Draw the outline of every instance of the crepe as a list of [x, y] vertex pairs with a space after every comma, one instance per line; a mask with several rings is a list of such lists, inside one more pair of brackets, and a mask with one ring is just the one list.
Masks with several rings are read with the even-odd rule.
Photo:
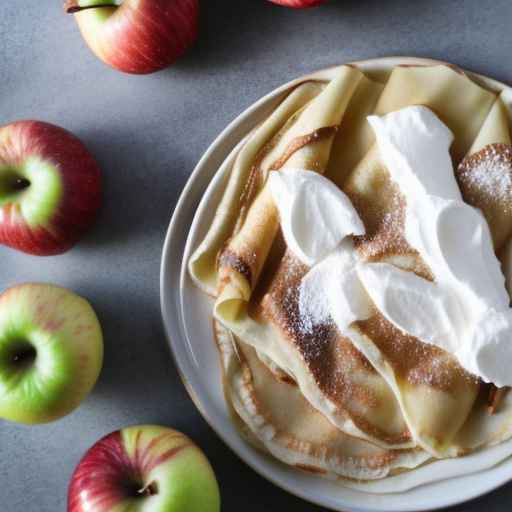
[[367, 152], [374, 142], [374, 135], [366, 120], [367, 116], [373, 113], [384, 88], [385, 84], [371, 80], [363, 75], [348, 105], [341, 124], [335, 137], [325, 175], [341, 188], [350, 172]]
[[[371, 318], [352, 326], [350, 338], [386, 379], [401, 404], [403, 414], [415, 440], [435, 457], [455, 456], [493, 442], [496, 436], [489, 431], [501, 430], [502, 426], [489, 430], [489, 420], [479, 404], [478, 412], [469, 418], [480, 388], [478, 380], [466, 373], [448, 353], [402, 333], [376, 312]], [[359, 253], [364, 260], [389, 262], [427, 278], [433, 278], [419, 256], [406, 242], [403, 234], [404, 202], [399, 190], [390, 180], [389, 175], [381, 163], [377, 148], [373, 147], [346, 182], [345, 190], [358, 210], [367, 229], [367, 235], [357, 241]], [[438, 90], [433, 97], [421, 93], [416, 75], [412, 103], [417, 102], [420, 95], [422, 104], [434, 110], [454, 133], [455, 142], [452, 148], [453, 161], [457, 164], [466, 152], [483, 147], [491, 141], [508, 141], [508, 124], [501, 100], [472, 83], [465, 77], [446, 68], [444, 75], [449, 82], [450, 90], [458, 91], [458, 101], [454, 103], [451, 94], [445, 93], [451, 102], [448, 108], [440, 108]], [[396, 85], [393, 81], [394, 71], [387, 86], [393, 88], [388, 98], [385, 90], [376, 109], [381, 114], [401, 108], [408, 101], [403, 94], [395, 99]], [[500, 226], [500, 238], [497, 242], [497, 249], [510, 232], [512, 225], [511, 219], [502, 219], [493, 226]], [[472, 424], [478, 418], [480, 425], [467, 435], [470, 426], [461, 434], [462, 426]], [[420, 71], [424, 79], [428, 73], [429, 67]], [[504, 438], [502, 429], [499, 438]]]
[[[309, 351], [310, 339], [301, 340], [291, 329], [293, 311], [279, 308], [287, 303], [272, 304], [274, 297], [279, 302], [280, 298], [272, 294], [273, 284], [280, 282], [280, 273], [274, 270], [280, 268], [282, 274], [293, 276], [295, 262], [282, 258], [283, 243], [279, 232], [278, 212], [269, 190], [265, 185], [265, 175], [272, 169], [302, 167], [323, 172], [327, 164], [335, 135], [351, 98], [363, 78], [362, 73], [354, 68], [343, 67], [339, 76], [305, 107], [291, 118], [255, 159], [262, 162], [252, 169], [242, 201], [250, 205], [242, 207], [232, 236], [220, 253], [218, 261], [218, 296], [214, 311], [214, 316], [245, 342], [254, 346], [265, 361], [283, 376], [283, 372], [296, 382], [311, 404], [327, 416], [335, 425], [346, 433], [370, 440], [383, 446], [408, 447], [413, 445], [409, 432], [401, 416], [399, 406], [385, 382], [348, 342], [339, 337], [334, 329], [326, 330], [317, 339], [327, 351]], [[335, 358], [341, 349], [353, 355], [350, 366], [343, 368]], [[325, 365], [325, 357], [329, 351], [332, 356], [332, 364]], [[283, 283], [283, 289], [291, 289], [289, 283]], [[264, 264], [263, 279], [259, 279]], [[194, 254], [191, 265], [197, 260]]]
[[274, 137], [289, 119], [322, 91], [326, 84], [319, 82], [307, 82], [295, 88], [261, 126], [256, 129], [239, 153], [232, 169], [223, 195], [205, 239], [195, 251], [189, 263], [190, 274], [197, 286], [210, 295], [215, 295], [217, 290], [217, 255], [231, 234], [242, 209], [242, 194], [246, 186], [251, 171], [256, 164], [257, 158], [263, 155], [268, 147], [268, 141]]
[[300, 470], [330, 478], [348, 478], [356, 480], [376, 480], [405, 469], [411, 469], [427, 461], [430, 456], [421, 450], [387, 450], [344, 434], [330, 423], [325, 417], [310, 406], [296, 386], [278, 380], [258, 358], [254, 349], [238, 340], [216, 321], [214, 329], [221, 356], [225, 394], [239, 420], [239, 426], [247, 440], [258, 448], [271, 454], [279, 460]]
[[[332, 323], [305, 329], [297, 309], [298, 287], [308, 268], [299, 262], [287, 247], [280, 232], [278, 211], [265, 181], [270, 171], [285, 168], [306, 168], [325, 174], [348, 194], [364, 223], [368, 234], [354, 240], [361, 259], [389, 262], [430, 279], [434, 278], [417, 253], [408, 246], [403, 235], [404, 200], [383, 165], [365, 116], [371, 113], [380, 115], [417, 103], [431, 108], [456, 135], [451, 151], [455, 167], [468, 154], [495, 142], [510, 143], [509, 127], [510, 101], [476, 84], [456, 68], [442, 65], [422, 67], [395, 67], [384, 84], [371, 80], [355, 67], [343, 66], [331, 83], [306, 82], [297, 86], [266, 121], [257, 127], [239, 153], [209, 232], [188, 263], [191, 277], [205, 291], [215, 297], [214, 316], [227, 332], [239, 356], [240, 372], [267, 376], [263, 381], [309, 403], [313, 416], [324, 419], [345, 441], [339, 445], [339, 456], [350, 453], [348, 439], [358, 448], [371, 442], [376, 450], [406, 452], [417, 445], [424, 459], [451, 457], [500, 442], [512, 435], [511, 399], [496, 416], [486, 414], [486, 398], [477, 379], [465, 372], [449, 353], [399, 332], [376, 311], [369, 319], [352, 325], [349, 334], [343, 337]], [[282, 461], [293, 464], [297, 455], [268, 445], [262, 430], [255, 428], [231, 382], [225, 388], [248, 433]], [[512, 219], [503, 214], [491, 228], [509, 283], [512, 288]], [[300, 423], [280, 424], [281, 432], [292, 432], [301, 440]], [[475, 201], [474, 205], [488, 212], [503, 205]], [[329, 468], [317, 460], [314, 467], [322, 467], [325, 474], [344, 474], [341, 470]], [[287, 398], [277, 398], [284, 412], [288, 409]], [[381, 477], [393, 471], [393, 464], [381, 473]], [[262, 386], [256, 394], [267, 394]]]

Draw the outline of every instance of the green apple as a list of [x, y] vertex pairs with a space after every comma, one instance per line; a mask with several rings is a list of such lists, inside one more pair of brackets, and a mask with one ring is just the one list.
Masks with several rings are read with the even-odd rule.
[[68, 512], [220, 512], [219, 488], [213, 471], [207, 459], [200, 449], [187, 437], [180, 432], [165, 427], [144, 425], [125, 428], [114, 432], [101, 439], [87, 451], [75, 470], [71, 479], [68, 494]]
[[50, 422], [67, 414], [77, 407], [92, 389], [100, 373], [103, 357], [103, 343], [101, 327], [94, 311], [87, 301], [69, 290], [49, 284], [27, 283], [10, 288], [0, 295], [0, 418], [27, 424]]

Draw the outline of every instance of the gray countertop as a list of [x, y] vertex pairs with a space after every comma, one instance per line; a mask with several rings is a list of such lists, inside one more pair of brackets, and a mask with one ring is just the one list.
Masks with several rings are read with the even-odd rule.
[[[206, 452], [217, 472], [225, 512], [292, 510], [296, 512], [322, 510], [289, 495], [259, 477], [226, 448], [201, 417], [183, 387], [169, 355], [159, 310], [159, 263], [165, 232], [177, 199], [193, 167], [214, 138], [241, 111], [276, 86], [309, 71], [350, 60], [389, 55], [410, 55], [445, 59], [512, 84], [511, 39], [512, 2], [508, 0], [332, 0], [327, 7], [301, 12], [275, 7], [263, 0], [202, 0], [202, 25], [199, 44], [174, 67], [153, 75], [139, 77], [120, 74], [100, 63], [86, 47], [72, 18], [63, 14], [60, 0], [2, 0], [0, 7], [0, 124], [23, 118], [36, 118], [62, 125], [82, 138], [100, 162], [105, 180], [104, 204], [98, 224], [75, 249], [60, 257], [36, 258], [1, 247], [0, 284], [2, 288], [25, 281], [48, 281], [70, 287], [91, 300], [101, 319], [105, 337], [105, 366], [94, 392], [77, 411], [56, 423], [29, 428], [0, 421], [0, 510], [7, 512], [53, 512], [64, 509], [69, 475], [85, 450], [101, 436], [125, 425], [140, 423], [171, 425], [189, 434]], [[501, 511], [512, 507], [512, 484], [455, 511]]]

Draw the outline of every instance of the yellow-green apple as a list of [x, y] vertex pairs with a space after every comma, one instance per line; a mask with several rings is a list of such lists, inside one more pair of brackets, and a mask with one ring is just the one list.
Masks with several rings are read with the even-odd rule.
[[276, 4], [288, 7], [295, 8], [303, 8], [314, 7], [319, 5], [325, 2], [327, 0], [269, 0]]
[[15, 122], [0, 127], [0, 243], [34, 255], [50, 255], [62, 253], [71, 248], [91, 225], [94, 220], [101, 201], [101, 180], [100, 169], [91, 154], [79, 139], [64, 129], [45, 122], [27, 120]]
[[183, 54], [196, 40], [198, 31], [199, 0], [67, 0], [64, 5], [66, 12], [74, 14], [82, 35], [93, 52], [105, 63], [121, 71], [134, 74], [145, 74], [154, 72], [169, 66]]
[[49, 284], [27, 283], [10, 288], [0, 295], [0, 418], [27, 424], [50, 422], [67, 414], [77, 407], [93, 388], [101, 370], [103, 355], [102, 331], [95, 312], [87, 301], [69, 290]]
[[72, 476], [68, 493], [68, 512], [220, 512], [220, 497], [216, 479], [208, 460], [199, 448], [187, 437], [181, 433], [166, 427], [144, 425], [129, 427], [113, 432], [100, 440], [88, 450], [76, 468]]

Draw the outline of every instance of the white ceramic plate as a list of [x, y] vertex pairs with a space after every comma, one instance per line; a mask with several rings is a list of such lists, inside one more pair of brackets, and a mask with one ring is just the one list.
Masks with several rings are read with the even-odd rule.
[[[442, 466], [435, 466], [449, 461], [437, 462], [421, 469], [430, 475], [431, 483], [395, 494], [377, 495], [346, 488], [334, 482], [298, 472], [257, 451], [241, 439], [230, 418], [222, 393], [220, 361], [212, 336], [211, 321], [212, 301], [193, 286], [186, 270], [186, 264], [192, 251], [203, 238], [210, 224], [213, 213], [222, 193], [226, 175], [238, 145], [254, 126], [268, 116], [290, 88], [307, 78], [328, 79], [333, 76], [334, 67], [303, 77], [279, 88], [260, 100], [235, 119], [219, 136], [205, 154], [192, 174], [179, 200], [169, 227], [163, 250], [161, 272], [161, 305], [164, 324], [178, 370], [192, 399], [208, 423], [234, 452], [257, 472], [278, 486], [304, 499], [337, 511], [351, 512], [402, 511], [416, 511], [431, 510], [457, 504], [488, 492], [512, 479], [512, 459], [494, 466], [491, 452], [472, 455], [471, 466], [477, 473], [447, 479]], [[398, 64], [425, 65], [436, 61], [412, 58], [384, 58], [354, 63], [375, 76], [385, 73]], [[499, 82], [468, 73], [489, 87], [499, 90], [507, 87]]]

